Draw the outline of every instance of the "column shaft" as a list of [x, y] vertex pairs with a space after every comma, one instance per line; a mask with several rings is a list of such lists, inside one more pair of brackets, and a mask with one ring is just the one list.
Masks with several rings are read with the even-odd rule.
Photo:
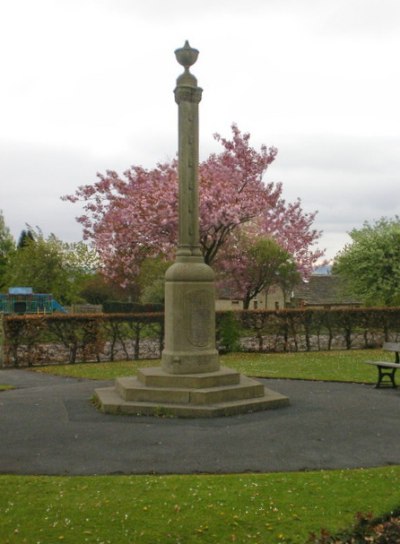
[[[189, 79], [185, 73], [185, 84], [179, 84], [175, 90], [175, 96], [178, 106], [178, 130], [179, 138], [178, 142], [179, 174], [179, 231], [177, 257], [185, 257], [190, 256], [197, 257], [202, 255], [199, 243], [199, 201], [198, 190], [199, 136], [198, 105], [201, 99], [202, 90], [197, 87], [194, 76]], [[189, 86], [188, 82], [194, 84]]]

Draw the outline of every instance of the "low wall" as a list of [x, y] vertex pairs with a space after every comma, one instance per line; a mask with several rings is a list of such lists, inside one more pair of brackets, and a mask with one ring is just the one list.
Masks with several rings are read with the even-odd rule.
[[[265, 353], [282, 352], [314, 351], [344, 350], [349, 349], [347, 343], [343, 335], [335, 335], [331, 338], [327, 335], [312, 335], [307, 340], [305, 336], [298, 336], [296, 339], [292, 338], [287, 339], [279, 338], [273, 335], [263, 335], [259, 337], [246, 337], [240, 339], [240, 347], [245, 352], [261, 352]], [[368, 333], [368, 338], [362, 333], [352, 335], [351, 345], [351, 349], [365, 349], [380, 348], [385, 341], [400, 342], [400, 333], [389, 333], [388, 337], [385, 334], [377, 332]]]
[[[130, 342], [118, 343], [113, 346], [113, 354], [110, 342], [106, 342], [101, 351], [80, 353], [78, 350], [76, 362], [97, 362], [118, 361], [139, 359], [157, 359], [161, 357], [161, 351], [158, 339], [147, 339], [140, 342], [138, 355], [137, 357], [136, 346]], [[11, 358], [7, 359], [3, 357], [3, 367], [16, 367], [37, 366], [55, 364], [67, 364], [70, 360], [70, 350], [62, 344], [48, 343], [44, 344], [37, 344], [34, 348], [34, 354], [32, 347], [25, 345], [18, 346], [17, 365]]]

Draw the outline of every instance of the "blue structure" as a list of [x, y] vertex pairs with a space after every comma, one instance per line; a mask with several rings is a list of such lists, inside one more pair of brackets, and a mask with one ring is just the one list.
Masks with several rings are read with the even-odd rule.
[[9, 289], [8, 294], [0, 294], [0, 313], [9, 314], [48, 314], [56, 312], [66, 313], [66, 310], [55, 300], [53, 298], [51, 294], [45, 294], [33, 293], [33, 289], [29, 287], [14, 287]]

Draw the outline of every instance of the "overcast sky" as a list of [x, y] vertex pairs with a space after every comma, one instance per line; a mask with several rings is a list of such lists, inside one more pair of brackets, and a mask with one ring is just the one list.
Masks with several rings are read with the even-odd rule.
[[350, 239], [346, 233], [368, 221], [400, 214], [400, 0], [139, 0], [0, 0], [1, 31], [0, 36], [1, 81], [0, 86], [0, 205], [7, 224], [16, 238], [27, 223], [41, 228], [46, 236], [52, 232], [65, 241], [81, 240], [81, 229], [75, 220], [79, 207], [60, 200], [60, 196], [72, 192], [80, 185], [95, 182], [96, 172], [111, 169], [121, 172], [134, 163], [149, 167], [175, 156], [177, 148], [177, 109], [172, 90], [181, 71], [173, 52], [187, 40], [201, 52], [192, 70], [204, 90], [200, 110], [200, 157], [221, 149], [211, 136], [216, 132], [229, 137], [231, 122], [236, 122], [241, 130], [251, 133], [253, 146], [272, 145], [279, 149], [277, 159], [269, 168], [265, 181], [282, 181], [287, 202], [300, 198], [306, 211], [319, 210], [315, 227], [324, 231], [319, 244], [331, 259]]

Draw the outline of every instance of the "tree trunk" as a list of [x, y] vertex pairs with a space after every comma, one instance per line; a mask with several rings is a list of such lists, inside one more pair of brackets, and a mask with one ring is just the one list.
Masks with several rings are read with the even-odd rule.
[[251, 299], [249, 295], [245, 295], [245, 297], [243, 299], [243, 308], [244, 310], [248, 310], [250, 305], [250, 301]]

